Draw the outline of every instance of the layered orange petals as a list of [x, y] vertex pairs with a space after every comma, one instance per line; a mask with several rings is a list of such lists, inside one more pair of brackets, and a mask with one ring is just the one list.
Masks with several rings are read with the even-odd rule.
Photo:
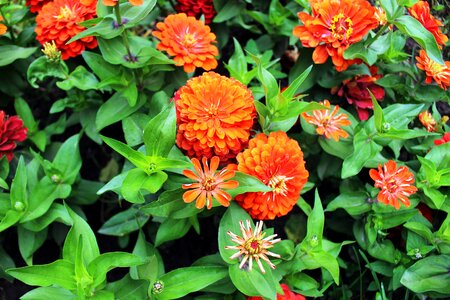
[[377, 200], [387, 205], [390, 205], [399, 210], [401, 201], [406, 207], [410, 206], [409, 196], [417, 192], [417, 188], [413, 185], [415, 181], [414, 176], [406, 166], [401, 166], [397, 169], [397, 165], [394, 161], [390, 160], [382, 166], [378, 164], [378, 171], [372, 168], [369, 172], [370, 177], [375, 181], [375, 187], [381, 189], [377, 196]]
[[190, 79], [186, 84], [178, 90], [174, 97], [176, 109], [178, 130], [176, 142], [179, 147], [187, 152], [187, 156], [196, 158], [218, 156], [222, 162], [232, 159], [247, 146], [250, 133], [256, 113], [253, 96], [250, 90], [238, 81], [209, 71], [201, 76]]
[[433, 79], [442, 89], [446, 90], [450, 85], [450, 61], [445, 61], [445, 65], [440, 65], [440, 64], [430, 59], [427, 54], [425, 50], [420, 50], [419, 55], [415, 57], [417, 61], [416, 66], [420, 69], [426, 72], [426, 78], [425, 82], [428, 84], [432, 83]]
[[[7, 26], [1, 23], [0, 24], [0, 35], [1, 35], [5, 34], [7, 30]], [[4, 21], [3, 20], [3, 18], [1, 15], [0, 17], [0, 22]]]
[[44, 5], [52, 1], [53, 0], [27, 0], [26, 2], [26, 6], [29, 6], [30, 10], [30, 12], [34, 13], [38, 13]]
[[361, 41], [370, 30], [378, 27], [379, 22], [376, 16], [376, 10], [367, 0], [330, 0], [318, 1], [310, 0], [312, 11], [312, 15], [302, 12], [297, 14], [303, 25], [294, 27], [293, 34], [300, 39], [304, 47], [316, 48], [313, 54], [313, 61], [317, 64], [322, 64], [331, 56], [333, 63], [338, 71], [343, 71], [347, 69], [349, 65], [362, 62], [359, 60], [344, 60], [343, 55], [344, 51], [352, 44]]
[[95, 38], [91, 36], [80, 39], [69, 44], [65, 44], [72, 38], [86, 28], [78, 24], [82, 22], [96, 17], [96, 7], [97, 1], [93, 1], [90, 5], [85, 5], [77, 0], [55, 0], [43, 6], [36, 17], [36, 26], [35, 31], [37, 35], [37, 40], [43, 45], [47, 42], [54, 41], [57, 47], [62, 53], [62, 59], [66, 60], [71, 57], [75, 57], [82, 53], [87, 48], [91, 49], [97, 47], [97, 42]]
[[158, 50], [166, 51], [170, 56], [174, 56], [173, 59], [178, 67], [183, 65], [185, 73], [194, 72], [197, 66], [206, 70], [211, 70], [216, 68], [218, 64], [215, 58], [218, 54], [218, 48], [213, 44], [217, 42], [215, 34], [211, 32], [210, 27], [206, 25], [201, 21], [197, 20], [193, 17], [189, 17], [183, 13], [170, 15], [162, 22], [160, 22], [156, 25], [158, 30], [153, 31], [153, 35], [161, 41], [157, 46]]
[[441, 32], [440, 27], [443, 26], [442, 22], [434, 18], [434, 16], [430, 14], [430, 9], [429, 4], [425, 1], [419, 1], [412, 6], [412, 7], [408, 9], [408, 12], [424, 26], [428, 31], [432, 33], [435, 38], [438, 45], [445, 45], [448, 40], [447, 36]]
[[[336, 114], [339, 110], [339, 106], [337, 104], [332, 111], [330, 109], [322, 110], [314, 110], [312, 116], [306, 113], [302, 113], [302, 117], [306, 120], [305, 121], [316, 126], [316, 130], [317, 134], [321, 135], [325, 135], [326, 138], [332, 138], [338, 142], [340, 137], [344, 138], [348, 138], [348, 133], [340, 128], [343, 126], [348, 126], [352, 123], [348, 120], [348, 116], [345, 114]], [[330, 108], [330, 104], [328, 100], [325, 100], [319, 104], [321, 104], [329, 108]]]
[[235, 199], [253, 218], [261, 220], [283, 216], [290, 212], [299, 198], [301, 190], [307, 181], [309, 174], [305, 167], [305, 163], [303, 157], [303, 153], [297, 141], [289, 138], [285, 132], [280, 131], [270, 133], [268, 137], [263, 133], [258, 134], [254, 138], [250, 140], [248, 148], [237, 156], [238, 163], [237, 170], [256, 177], [274, 190], [267, 192], [250, 192], [236, 196]]
[[211, 164], [209, 167], [206, 157], [202, 158], [203, 170], [199, 161], [195, 158], [191, 159], [194, 166], [195, 172], [190, 170], [184, 170], [183, 175], [197, 182], [189, 184], [183, 184], [182, 189], [191, 189], [183, 194], [183, 202], [190, 203], [196, 200], [196, 206], [199, 210], [206, 205], [208, 209], [211, 209], [213, 204], [213, 199], [215, 199], [223, 206], [228, 207], [230, 203], [231, 197], [228, 193], [221, 189], [233, 189], [238, 187], [239, 183], [234, 180], [228, 180], [235, 176], [235, 172], [224, 168], [217, 174], [215, 174], [221, 160], [216, 156], [211, 159]]
[[429, 111], [423, 111], [425, 112], [421, 112], [418, 116], [420, 121], [425, 128], [430, 132], [435, 132], [436, 130], [437, 123]]

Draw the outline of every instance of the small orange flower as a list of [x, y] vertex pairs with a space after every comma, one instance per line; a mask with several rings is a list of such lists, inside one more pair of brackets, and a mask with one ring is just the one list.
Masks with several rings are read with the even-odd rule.
[[97, 42], [95, 38], [91, 36], [80, 39], [69, 44], [66, 44], [71, 38], [86, 28], [78, 24], [96, 17], [96, 7], [97, 1], [93, 1], [90, 5], [84, 5], [78, 0], [55, 0], [43, 6], [36, 17], [36, 26], [35, 31], [37, 35], [37, 40], [43, 45], [47, 42], [55, 42], [57, 48], [61, 51], [63, 61], [71, 57], [75, 57], [82, 53], [87, 48], [91, 49], [97, 47]]
[[272, 219], [278, 216], [283, 216], [290, 212], [299, 199], [300, 193], [308, 178], [309, 174], [305, 167], [305, 163], [303, 159], [303, 153], [297, 141], [289, 138], [285, 132], [280, 131], [276, 132], [271, 132], [268, 137], [263, 133], [257, 134], [254, 138], [249, 141], [249, 147], [237, 156], [238, 165], [236, 170], [256, 177], [274, 190], [267, 192], [250, 192], [235, 196], [235, 200], [254, 218], [259, 220]]
[[263, 234], [262, 230], [263, 222], [261, 221], [256, 224], [254, 233], [253, 232], [250, 221], [246, 220], [246, 229], [243, 221], [239, 221], [242, 237], [235, 234], [230, 231], [227, 232], [233, 242], [239, 245], [235, 246], [226, 246], [225, 249], [234, 249], [238, 251], [229, 258], [234, 259], [243, 256], [239, 268], [242, 269], [248, 262], [248, 270], [251, 272], [254, 258], [262, 273], [265, 274], [265, 270], [262, 264], [261, 259], [265, 261], [272, 269], [275, 269], [275, 265], [269, 260], [268, 255], [276, 258], [280, 258], [280, 255], [271, 252], [267, 250], [273, 247], [273, 244], [281, 241], [280, 238], [273, 240], [278, 234], [274, 234], [265, 238], [265, 231]]
[[[7, 30], [7, 26], [1, 23], [0, 24], [0, 35], [1, 35], [5, 34]], [[0, 22], [2, 22], [4, 20], [2, 16], [0, 16]]]
[[294, 27], [293, 34], [300, 39], [304, 47], [315, 48], [313, 55], [313, 61], [317, 64], [323, 64], [330, 56], [337, 71], [344, 71], [351, 65], [357, 63], [361, 63], [361, 60], [344, 60], [343, 55], [344, 51], [352, 44], [361, 41], [370, 30], [379, 26], [375, 8], [371, 6], [369, 2], [365, 0], [310, 0], [312, 15], [303, 12], [297, 13], [303, 25]]
[[53, 0], [26, 0], [26, 6], [29, 6], [30, 8], [30, 12], [34, 13], [38, 13], [45, 4], [50, 2]]
[[348, 133], [340, 128], [343, 126], [348, 126], [352, 123], [348, 120], [348, 116], [345, 114], [341, 114], [337, 115], [339, 108], [337, 104], [330, 114], [330, 104], [328, 100], [325, 100], [319, 104], [321, 104], [329, 108], [325, 110], [314, 110], [312, 116], [306, 113], [302, 113], [302, 117], [309, 123], [317, 126], [316, 130], [317, 134], [321, 135], [325, 135], [326, 138], [332, 138], [338, 142], [340, 137], [344, 138], [348, 138]]
[[188, 73], [194, 72], [196, 67], [200, 67], [206, 70], [211, 70], [216, 68], [218, 64], [215, 58], [218, 54], [218, 48], [212, 44], [216, 43], [216, 38], [215, 34], [211, 32], [210, 27], [206, 25], [201, 21], [197, 20], [193, 17], [188, 17], [184, 12], [179, 14], [169, 15], [164, 21], [157, 24], [158, 30], [153, 31], [153, 35], [161, 41], [157, 46], [158, 50], [166, 51], [170, 56], [174, 56], [173, 59], [178, 66], [184, 66], [184, 71]]
[[176, 141], [178, 146], [187, 152], [187, 156], [200, 158], [205, 157], [210, 158], [215, 155], [219, 157], [222, 162], [232, 159], [247, 146], [250, 133], [256, 113], [253, 96], [250, 90], [238, 81], [213, 72], [209, 72], [191, 79], [177, 91], [174, 97], [176, 107], [178, 131]]
[[231, 196], [221, 189], [232, 189], [237, 188], [239, 184], [236, 180], [228, 180], [235, 176], [235, 171], [228, 170], [227, 168], [223, 168], [217, 175], [216, 173], [220, 160], [216, 155], [211, 159], [211, 163], [210, 167], [205, 156], [202, 160], [203, 166], [203, 170], [198, 159], [194, 158], [191, 159], [195, 169], [195, 172], [188, 170], [184, 170], [183, 173], [186, 177], [198, 182], [194, 183], [186, 184], [181, 185], [183, 189], [192, 189], [183, 193], [183, 202], [190, 203], [196, 200], [196, 206], [199, 210], [204, 207], [206, 203], [208, 209], [211, 209], [213, 204], [211, 200], [215, 199], [223, 206], [228, 207]]
[[400, 205], [399, 201], [403, 203], [406, 207], [410, 206], [409, 196], [417, 192], [417, 188], [413, 185], [415, 181], [414, 176], [406, 166], [400, 166], [398, 169], [395, 161], [390, 160], [382, 166], [378, 164], [378, 171], [372, 168], [369, 172], [370, 177], [375, 181], [375, 187], [381, 189], [377, 197], [378, 201], [396, 208], [399, 209]]
[[375, 16], [381, 26], [385, 25], [387, 22], [387, 18], [386, 13], [382, 7], [376, 7], [375, 14]]
[[425, 112], [421, 112], [418, 116], [420, 121], [425, 128], [426, 126], [427, 131], [431, 132], [435, 132], [436, 130], [437, 123], [429, 111], [423, 111]]
[[445, 65], [440, 65], [440, 64], [430, 59], [427, 54], [425, 50], [420, 50], [419, 55], [420, 56], [416, 56], [417, 63], [416, 64], [417, 67], [422, 70], [425, 71], [427, 76], [425, 82], [429, 84], [434, 80], [442, 89], [446, 90], [450, 85], [450, 61], [445, 61]]
[[448, 37], [442, 33], [439, 27], [443, 26], [442, 22], [434, 18], [434, 16], [430, 14], [430, 9], [429, 5], [427, 1], [419, 1], [410, 8], [408, 10], [411, 16], [418, 20], [428, 31], [432, 33], [435, 38], [438, 45], [442, 48], [441, 45], [445, 45], [448, 40]]

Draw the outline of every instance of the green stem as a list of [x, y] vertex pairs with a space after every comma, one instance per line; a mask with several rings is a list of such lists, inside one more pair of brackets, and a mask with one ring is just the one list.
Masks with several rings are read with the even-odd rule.
[[[123, 42], [127, 52], [129, 60], [133, 60], [133, 56], [130, 49], [128, 37], [126, 28], [124, 29], [121, 34]], [[120, 8], [119, 7], [120, 3], [119, 1], [115, 4], [114, 9], [118, 26], [120, 27], [123, 26], [122, 20], [120, 12]]]
[[382, 26], [382, 27], [371, 40], [371, 41], [364, 47], [369, 48], [371, 44], [377, 40], [379, 36], [383, 33], [390, 24], [388, 23], [386, 23], [386, 24]]

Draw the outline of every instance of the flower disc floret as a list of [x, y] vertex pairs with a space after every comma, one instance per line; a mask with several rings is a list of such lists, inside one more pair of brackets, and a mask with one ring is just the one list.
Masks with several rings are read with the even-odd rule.
[[231, 238], [232, 242], [238, 244], [234, 246], [226, 246], [225, 249], [230, 250], [239, 250], [229, 258], [234, 259], [241, 257], [239, 268], [242, 269], [246, 266], [248, 266], [247, 270], [251, 271], [253, 267], [253, 260], [255, 260], [259, 267], [262, 273], [266, 273], [261, 261], [263, 260], [273, 269], [275, 269], [275, 265], [269, 260], [268, 255], [277, 258], [281, 258], [278, 254], [268, 251], [268, 249], [272, 248], [274, 244], [281, 241], [281, 239], [274, 239], [278, 234], [274, 234], [265, 238], [265, 232], [262, 232], [263, 222], [261, 221], [256, 224], [254, 232], [249, 220], [246, 220], [246, 228], [243, 221], [239, 222], [242, 235], [241, 237], [230, 231], [226, 232]]
[[238, 81], [209, 71], [201, 76], [190, 79], [186, 84], [178, 90], [174, 97], [176, 107], [178, 131], [176, 141], [178, 146], [187, 152], [188, 156], [197, 158], [217, 156], [224, 162], [234, 158], [247, 145], [254, 119], [256, 115], [253, 96], [250, 90]]
[[158, 50], [166, 51], [173, 59], [178, 66], [183, 66], [186, 73], [193, 72], [198, 67], [208, 71], [216, 68], [218, 64], [215, 58], [218, 54], [218, 48], [214, 45], [216, 42], [216, 36], [211, 31], [210, 27], [202, 22], [193, 17], [189, 17], [183, 12], [178, 14], [170, 15], [162, 22], [157, 23], [158, 30], [153, 31], [153, 35], [161, 41], [157, 45]]
[[293, 206], [296, 204], [303, 186], [306, 184], [309, 174], [305, 167], [305, 163], [303, 157], [303, 153], [297, 141], [289, 138], [285, 132], [271, 132], [268, 136], [263, 133], [258, 134], [254, 138], [250, 140], [248, 148], [237, 156], [238, 165], [236, 170], [254, 176], [263, 182], [267, 186], [272, 188], [272, 191], [266, 192], [249, 192], [236, 196], [235, 200], [255, 219], [264, 220], [271, 219], [285, 215], [292, 210]]
[[417, 188], [413, 185], [415, 181], [414, 176], [405, 165], [397, 168], [397, 163], [391, 160], [382, 166], [378, 164], [378, 171], [372, 168], [369, 172], [370, 177], [375, 181], [375, 187], [381, 189], [377, 197], [378, 201], [387, 205], [390, 205], [399, 210], [401, 201], [406, 207], [410, 207], [410, 202], [409, 197], [413, 194], [417, 192]]
[[72, 37], [85, 30], [84, 26], [78, 24], [82, 22], [96, 17], [96, 7], [97, 1], [93, 1], [90, 5], [85, 5], [81, 2], [77, 0], [55, 0], [44, 5], [36, 17], [36, 26], [35, 31], [37, 35], [37, 40], [43, 45], [48, 42], [54, 41], [57, 48], [61, 51], [62, 59], [66, 60], [71, 57], [75, 57], [82, 53], [87, 48], [91, 49], [97, 47], [97, 42], [95, 38], [91, 36], [82, 38], [76, 41], [66, 44]]

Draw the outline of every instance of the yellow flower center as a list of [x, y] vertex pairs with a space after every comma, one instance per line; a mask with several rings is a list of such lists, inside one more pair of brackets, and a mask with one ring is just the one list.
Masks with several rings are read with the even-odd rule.
[[203, 189], [207, 191], [211, 191], [215, 190], [216, 186], [217, 186], [215, 178], [207, 177], [203, 180], [202, 184], [203, 188]]
[[348, 16], [346, 19], [343, 13], [340, 13], [334, 16], [333, 16], [330, 28], [331, 31], [333, 36], [339, 40], [343, 40], [344, 38], [348, 40], [353, 32], [352, 25], [352, 21]]
[[437, 74], [441, 73], [444, 68], [445, 67], [435, 62], [430, 60], [429, 69], [433, 74], [433, 75], [437, 75]]
[[205, 108], [206, 111], [210, 117], [214, 117], [218, 115], [218, 105], [210, 104], [209, 108]]
[[196, 43], [196, 40], [194, 35], [189, 33], [188, 33], [186, 34], [185, 34], [182, 42], [185, 47], [190, 47]]
[[261, 252], [263, 248], [262, 247], [262, 242], [261, 240], [254, 237], [253, 237], [249, 239], [248, 239], [243, 246], [245, 250], [247, 250], [249, 254], [254, 255], [252, 254], [257, 254]]
[[72, 17], [74, 13], [69, 6], [65, 5], [65, 6], [60, 8], [60, 11], [58, 16], [55, 17], [59, 20], [64, 19], [66, 19], [66, 20]]
[[272, 188], [274, 193], [277, 194], [279, 194], [286, 195], [286, 194], [288, 190], [286, 184], [287, 181], [291, 179], [292, 179], [292, 177], [288, 177], [281, 175], [275, 175], [269, 180], [268, 185], [268, 186]]

